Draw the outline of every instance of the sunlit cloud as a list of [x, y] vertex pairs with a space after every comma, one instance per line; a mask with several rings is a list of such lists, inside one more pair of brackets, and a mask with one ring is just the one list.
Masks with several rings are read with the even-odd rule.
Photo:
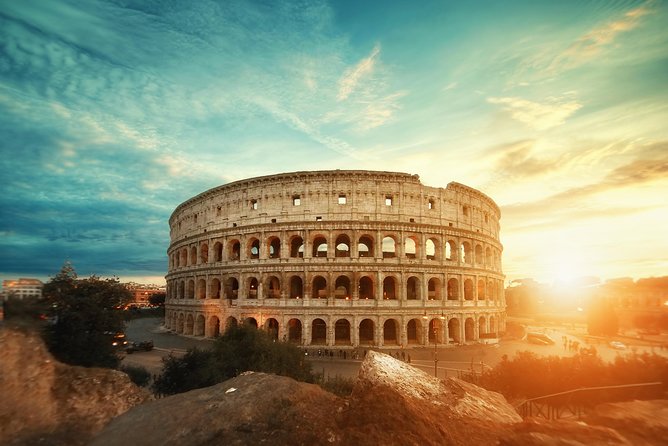
[[541, 103], [530, 101], [526, 99], [515, 97], [491, 97], [486, 100], [490, 103], [501, 105], [505, 111], [509, 113], [512, 118], [529, 126], [537, 130], [545, 130], [562, 124], [572, 115], [583, 106], [571, 98], [560, 98], [552, 97]]
[[372, 72], [376, 63], [376, 60], [380, 53], [380, 46], [376, 44], [370, 54], [370, 55], [363, 59], [343, 75], [339, 81], [339, 90], [337, 96], [337, 101], [342, 101], [348, 98], [361, 80]]

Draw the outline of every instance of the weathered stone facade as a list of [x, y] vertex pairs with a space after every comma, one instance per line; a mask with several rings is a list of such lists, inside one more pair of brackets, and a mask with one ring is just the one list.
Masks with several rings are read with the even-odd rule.
[[170, 218], [169, 271], [167, 275], [166, 326], [180, 334], [215, 337], [228, 323], [248, 322], [265, 328], [277, 337], [304, 345], [400, 347], [470, 342], [494, 335], [505, 328], [505, 305], [499, 229], [500, 210], [493, 200], [477, 190], [452, 181], [445, 189], [423, 186], [416, 175], [391, 172], [337, 170], [287, 173], [243, 180], [213, 188], [179, 205]]

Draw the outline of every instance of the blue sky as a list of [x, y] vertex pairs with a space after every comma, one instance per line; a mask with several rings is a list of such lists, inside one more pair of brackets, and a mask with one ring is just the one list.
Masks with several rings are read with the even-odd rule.
[[80, 274], [116, 275], [125, 280], [161, 282], [166, 271], [169, 215], [180, 202], [209, 188], [242, 178], [296, 170], [345, 169], [393, 170], [419, 174], [424, 184], [443, 187], [453, 180], [481, 189], [501, 205], [505, 271], [509, 279], [528, 277], [548, 281], [581, 275], [646, 277], [668, 274], [668, 11], [665, 1], [466, 1], [379, 2], [335, 1], [84, 1], [0, 0], [0, 142], [3, 192], [0, 197], [0, 278], [53, 276], [68, 258]]

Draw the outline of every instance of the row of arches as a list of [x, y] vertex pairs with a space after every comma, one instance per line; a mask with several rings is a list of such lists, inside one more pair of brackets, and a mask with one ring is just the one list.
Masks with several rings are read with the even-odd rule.
[[[482, 243], [466, 240], [459, 243], [451, 238], [441, 242], [440, 237], [418, 234], [413, 234], [403, 237], [396, 234], [387, 234], [381, 237], [379, 232], [378, 238], [371, 234], [365, 234], [355, 238], [344, 232], [330, 237], [321, 233], [315, 233], [305, 241], [302, 235], [294, 234], [284, 243], [279, 236], [274, 235], [267, 237], [262, 242], [258, 236], [230, 237], [227, 241], [203, 242], [174, 250], [169, 254], [169, 269], [220, 262], [230, 262], [261, 259], [296, 258], [363, 258], [368, 257], [380, 259], [397, 258], [455, 262], [485, 267], [489, 269], [500, 270], [500, 252], [496, 247], [486, 246]], [[377, 245], [376, 240], [381, 240]]]
[[375, 300], [439, 300], [460, 301], [488, 300], [495, 302], [503, 300], [503, 284], [501, 280], [483, 277], [459, 279], [452, 277], [446, 281], [438, 277], [408, 275], [405, 279], [405, 287], [400, 285], [402, 281], [399, 277], [389, 274], [371, 273], [331, 275], [326, 273], [292, 274], [267, 273], [259, 276], [251, 275], [246, 277], [232, 276], [199, 277], [169, 280], [167, 292], [170, 299], [276, 299], [284, 298], [293, 299], [309, 298], [314, 299]]
[[298, 317], [289, 318], [282, 325], [276, 317], [266, 317], [263, 321], [256, 316], [240, 318], [229, 316], [223, 321], [216, 315], [211, 315], [206, 318], [204, 314], [197, 314], [173, 311], [166, 314], [166, 327], [179, 334], [212, 337], [218, 336], [228, 326], [243, 323], [264, 329], [275, 339], [291, 342], [301, 345], [346, 346], [416, 346], [432, 344], [458, 344], [477, 341], [482, 338], [496, 338], [504, 323], [499, 315], [468, 315], [432, 317], [405, 317], [405, 322], [391, 317], [381, 320], [348, 317], [332, 318], [320, 317], [304, 320]]

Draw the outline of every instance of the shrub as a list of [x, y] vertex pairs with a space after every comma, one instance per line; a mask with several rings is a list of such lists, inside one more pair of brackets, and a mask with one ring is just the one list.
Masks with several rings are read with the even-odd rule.
[[147, 386], [151, 378], [151, 375], [146, 368], [139, 366], [124, 365], [120, 367], [120, 370], [128, 375], [133, 383], [141, 387]]

